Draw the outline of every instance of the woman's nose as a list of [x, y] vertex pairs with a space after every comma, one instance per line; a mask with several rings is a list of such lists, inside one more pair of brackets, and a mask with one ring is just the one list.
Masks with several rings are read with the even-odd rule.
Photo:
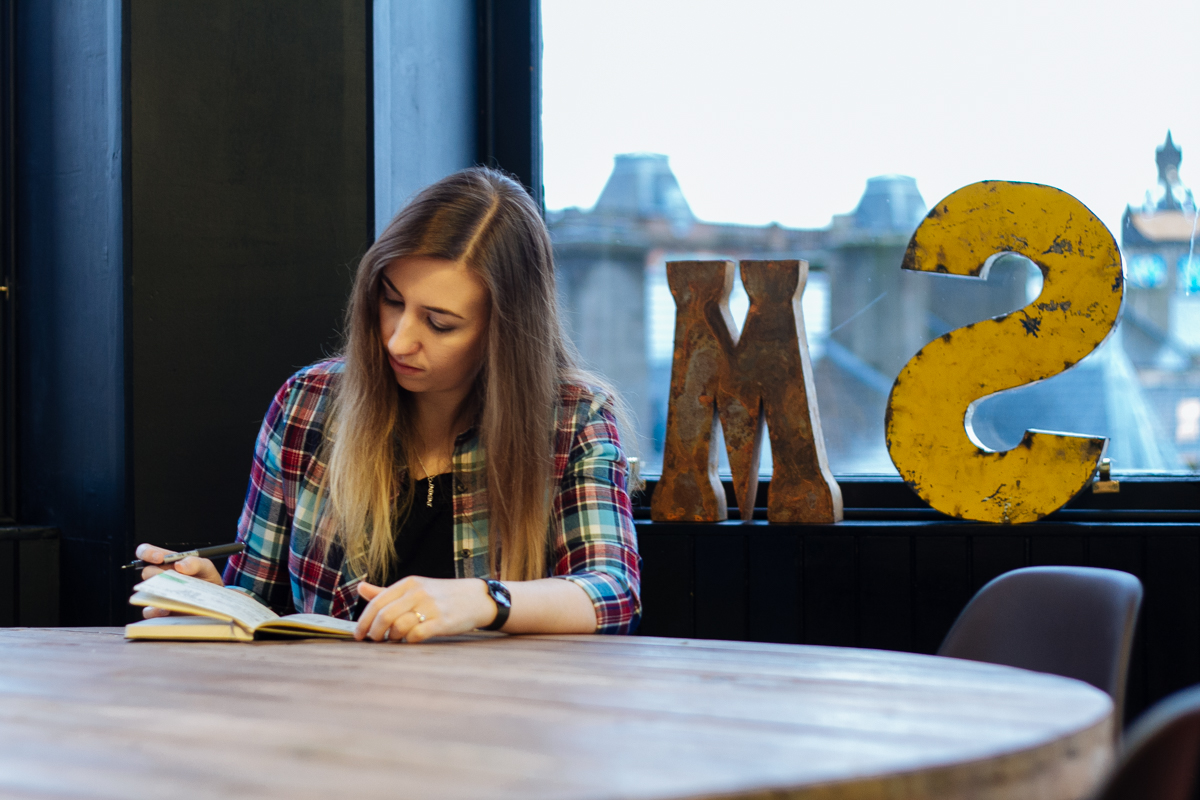
[[419, 347], [419, 342], [416, 332], [416, 327], [405, 313], [397, 321], [386, 344], [390, 353], [397, 356], [409, 355], [416, 352]]

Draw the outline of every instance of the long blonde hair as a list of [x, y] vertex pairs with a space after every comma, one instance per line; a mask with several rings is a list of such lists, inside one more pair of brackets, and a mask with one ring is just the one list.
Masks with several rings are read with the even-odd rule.
[[[328, 504], [334, 534], [349, 559], [379, 581], [394, 559], [393, 523], [406, 517], [413, 501], [413, 482], [402, 478], [413, 452], [414, 433], [411, 395], [396, 384], [382, 339], [379, 316], [381, 272], [396, 259], [414, 255], [462, 262], [477, 274], [489, 293], [490, 309], [484, 363], [468, 401], [468, 413], [475, 421], [485, 454], [488, 491], [489, 570], [507, 580], [526, 580], [544, 577], [553, 463], [554, 415], [561, 381], [597, 382], [578, 368], [578, 360], [559, 323], [551, 242], [538, 208], [519, 184], [493, 169], [473, 168], [452, 175], [424, 189], [400, 211], [361, 260], [347, 311], [343, 374], [335, 389], [326, 440]], [[618, 413], [623, 411], [614, 393], [610, 395]]]

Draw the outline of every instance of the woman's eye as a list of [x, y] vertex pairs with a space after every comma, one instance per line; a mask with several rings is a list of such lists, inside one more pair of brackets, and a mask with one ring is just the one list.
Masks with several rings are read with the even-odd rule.
[[428, 322], [431, 328], [435, 331], [443, 333], [453, 330], [454, 327], [440, 324], [431, 317]]
[[390, 297], [385, 294], [382, 296], [382, 300], [385, 305], [396, 307], [401, 307], [404, 305], [403, 300], [398, 299]]

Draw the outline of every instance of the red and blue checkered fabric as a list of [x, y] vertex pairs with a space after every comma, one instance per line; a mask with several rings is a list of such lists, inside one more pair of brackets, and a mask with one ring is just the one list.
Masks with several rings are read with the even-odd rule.
[[[248, 492], [238, 527], [238, 539], [247, 549], [229, 559], [224, 575], [226, 585], [248, 591], [279, 612], [299, 611], [352, 619], [361, 607], [355, 587], [364, 576], [354, 571], [340, 549], [315, 533], [324, 516], [316, 501], [326, 465], [319, 455], [333, 387], [344, 366], [336, 358], [307, 367], [289, 378], [273, 399], [258, 436]], [[579, 384], [563, 384], [556, 419], [554, 475], [557, 488], [551, 510], [549, 576], [571, 581], [583, 588], [594, 604], [600, 633], [630, 633], [641, 619], [639, 560], [627, 486], [628, 465], [621, 448], [615, 421], [604, 394]], [[453, 457], [454, 495], [454, 556], [456, 573], [459, 578], [488, 577], [488, 508], [484, 454], [474, 430], [458, 436]]]

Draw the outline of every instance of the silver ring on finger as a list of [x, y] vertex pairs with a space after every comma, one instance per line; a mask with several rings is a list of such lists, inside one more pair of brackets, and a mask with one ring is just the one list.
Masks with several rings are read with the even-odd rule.
[[424, 623], [427, 619], [425, 615], [414, 609], [413, 608], [412, 613], [416, 615], [418, 624]]

